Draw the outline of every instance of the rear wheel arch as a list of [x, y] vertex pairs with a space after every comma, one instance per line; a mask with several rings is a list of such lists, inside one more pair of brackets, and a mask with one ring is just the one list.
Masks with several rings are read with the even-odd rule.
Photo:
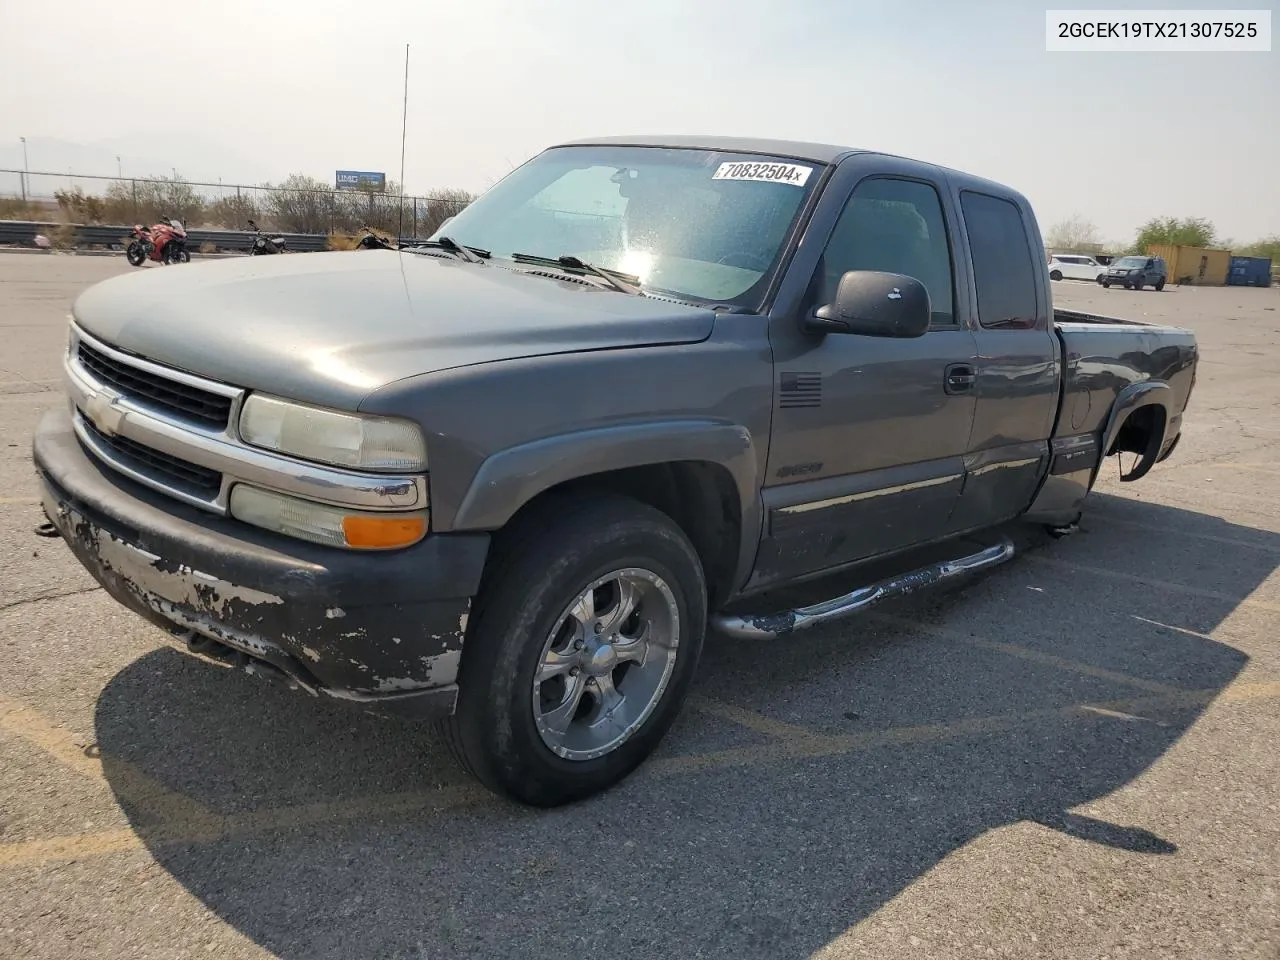
[[1165, 434], [1169, 423], [1169, 405], [1173, 393], [1167, 384], [1152, 382], [1131, 385], [1123, 390], [1114, 403], [1104, 431], [1099, 466], [1108, 457], [1124, 452], [1138, 454], [1138, 460], [1130, 471], [1121, 475], [1121, 481], [1134, 481], [1145, 475], [1158, 460], [1166, 438]]

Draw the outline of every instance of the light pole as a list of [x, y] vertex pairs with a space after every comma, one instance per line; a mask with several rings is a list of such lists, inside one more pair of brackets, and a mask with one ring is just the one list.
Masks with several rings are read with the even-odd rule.
[[21, 186], [22, 198], [24, 205], [27, 201], [27, 180], [29, 168], [28, 167], [26, 137], [19, 137], [23, 145], [24, 172], [21, 178]]
[[118, 168], [118, 179], [123, 179], [122, 174], [122, 166], [121, 157], [118, 155], [116, 156]]

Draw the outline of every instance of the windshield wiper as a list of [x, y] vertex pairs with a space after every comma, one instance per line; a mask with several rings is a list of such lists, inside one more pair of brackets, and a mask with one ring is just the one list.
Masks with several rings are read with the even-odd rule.
[[557, 266], [570, 271], [583, 271], [603, 279], [615, 289], [631, 295], [643, 296], [639, 277], [588, 263], [573, 255], [564, 255], [554, 258], [522, 253], [512, 253], [511, 258], [514, 262]]
[[423, 247], [444, 249], [454, 253], [466, 262], [477, 263], [482, 262], [482, 258], [487, 259], [491, 257], [490, 251], [461, 244], [447, 236], [441, 236], [432, 240], [413, 241], [402, 245], [403, 249], [411, 250]]

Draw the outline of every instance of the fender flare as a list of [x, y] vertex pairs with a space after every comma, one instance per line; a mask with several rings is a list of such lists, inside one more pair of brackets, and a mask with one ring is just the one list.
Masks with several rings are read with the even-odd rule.
[[1150, 381], [1129, 385], [1120, 392], [1113, 404], [1103, 432], [1098, 466], [1095, 470], [1095, 478], [1124, 424], [1136, 410], [1149, 406], [1160, 406], [1165, 412], [1164, 428], [1158, 436], [1153, 436], [1132, 470], [1121, 477], [1122, 481], [1134, 481], [1145, 475], [1155, 463], [1163, 446], [1169, 422], [1170, 403], [1173, 397], [1172, 391], [1167, 383]]
[[552, 436], [495, 452], [482, 462], [458, 506], [449, 528], [454, 531], [494, 531], [502, 528], [518, 510], [540, 494], [562, 483], [616, 470], [682, 461], [712, 462], [724, 467], [730, 474], [737, 489], [742, 526], [735, 586], [748, 574], [760, 539], [762, 516], [757, 449], [748, 429], [730, 422], [689, 419], [603, 427]]

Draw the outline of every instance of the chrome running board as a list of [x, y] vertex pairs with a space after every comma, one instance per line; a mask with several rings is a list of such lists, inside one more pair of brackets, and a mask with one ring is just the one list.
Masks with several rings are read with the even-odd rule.
[[933, 586], [950, 579], [998, 565], [1012, 558], [1016, 552], [1013, 542], [1006, 538], [995, 545], [963, 557], [926, 566], [817, 604], [780, 612], [760, 615], [716, 615], [711, 618], [711, 625], [730, 636], [740, 639], [777, 639], [785, 637], [798, 630], [833, 621], [858, 612], [891, 597], [905, 595]]

